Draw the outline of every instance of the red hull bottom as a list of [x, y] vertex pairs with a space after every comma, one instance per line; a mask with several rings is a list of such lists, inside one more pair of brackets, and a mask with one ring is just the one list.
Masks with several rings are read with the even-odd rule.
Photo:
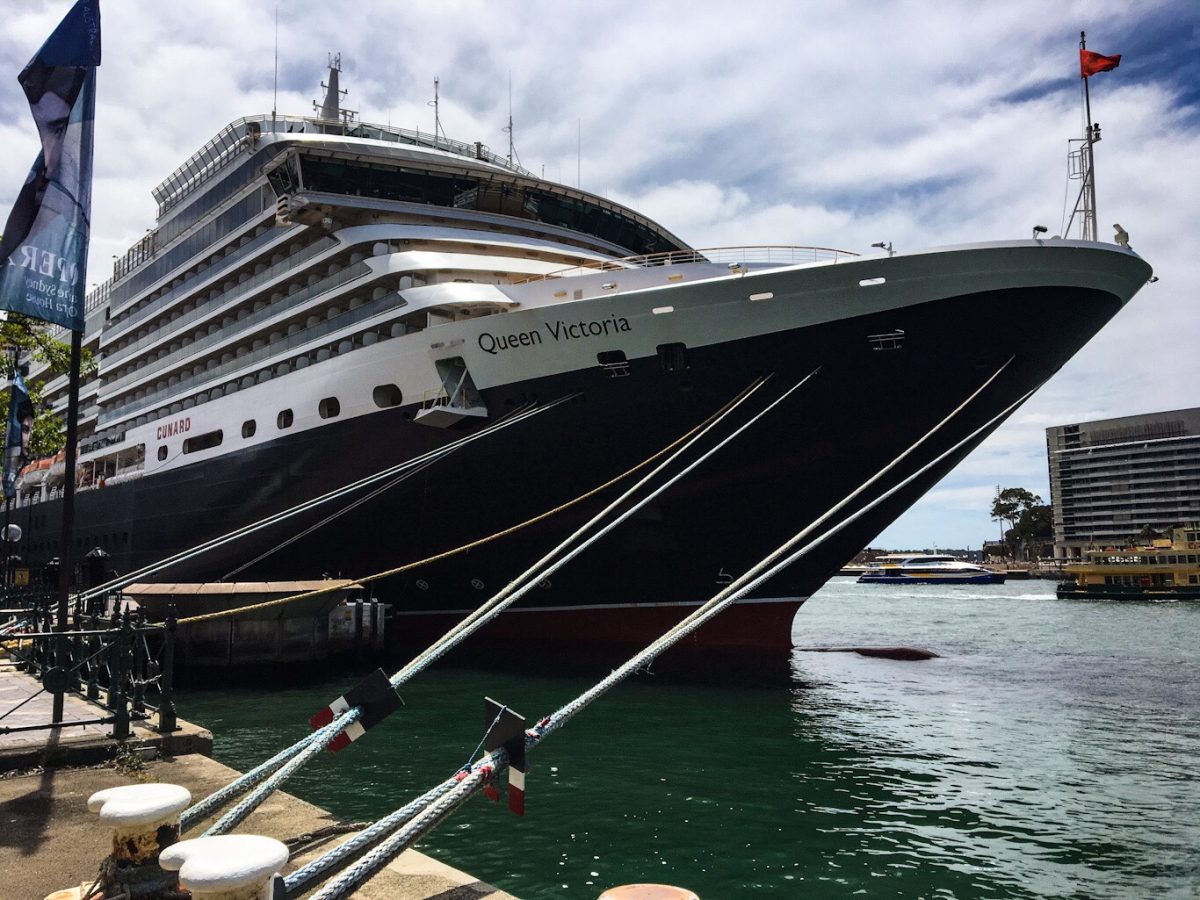
[[[466, 642], [454, 656], [460, 663], [510, 657], [518, 646], [526, 657], [530, 652], [542, 659], [603, 660], [614, 666], [657, 639], [695, 609], [696, 605], [638, 605], [507, 611]], [[663, 657], [674, 662], [722, 660], [772, 651], [782, 657], [792, 648], [792, 622], [804, 599], [790, 598], [785, 600], [738, 602], [672, 647]], [[397, 650], [410, 651], [427, 647], [461, 619], [460, 615], [416, 613], [399, 615], [393, 620], [390, 638]]]

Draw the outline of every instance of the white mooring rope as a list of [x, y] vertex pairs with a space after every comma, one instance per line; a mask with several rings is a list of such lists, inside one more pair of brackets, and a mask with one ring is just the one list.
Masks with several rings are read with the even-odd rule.
[[[782, 571], [959, 450], [1009, 414], [1034, 392], [1030, 391], [987, 422], [867, 504], [780, 562], [781, 557], [852, 502], [951, 420], [1000, 375], [1012, 361], [1012, 357], [958, 407], [899, 456], [822, 515], [659, 638], [590, 689], [543, 720], [526, 734], [526, 746], [529, 750], [604, 693], [742, 597]], [[288, 894], [296, 897], [324, 873], [368, 847], [403, 823], [407, 824], [328, 885], [313, 900], [330, 900], [348, 895], [396, 855], [435, 826], [507, 765], [507, 755], [502, 747], [472, 766], [465, 776], [460, 772], [285, 879]]]
[[[400, 686], [493, 619], [537, 584], [674, 484], [773, 408], [815, 374], [816, 370], [700, 457], [548, 568], [544, 565], [689, 449], [763, 385], [767, 379], [760, 379], [693, 432], [689, 438], [661, 463], [478, 609], [474, 611], [390, 679], [393, 689]], [[341, 714], [335, 722], [308, 736], [186, 811], [180, 819], [184, 831], [230, 800], [258, 784], [254, 791], [206, 831], [205, 836], [226, 833], [242, 821], [292, 774], [328, 745], [339, 732], [357, 720], [363, 710], [355, 707]]]

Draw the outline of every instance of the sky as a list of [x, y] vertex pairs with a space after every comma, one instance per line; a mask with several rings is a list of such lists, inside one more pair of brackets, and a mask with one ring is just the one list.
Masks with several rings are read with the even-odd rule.
[[[1000, 534], [988, 511], [997, 487], [1024, 487], [1048, 499], [1045, 427], [1200, 404], [1200, 5], [1190, 1], [985, 2], [981, 0], [801, 2], [574, 2], [570, 0], [411, 0], [404, 2], [217, 0], [101, 0], [104, 58], [99, 74], [90, 284], [107, 278], [111, 257], [122, 254], [155, 222], [150, 190], [231, 120], [259, 112], [309, 113], [320, 96], [329, 53], [341, 53], [346, 105], [367, 121], [433, 131], [433, 78], [440, 79], [441, 119], [447, 135], [507, 153], [510, 79], [514, 145], [523, 167], [633, 206], [697, 248], [782, 243], [868, 251], [875, 241], [891, 241], [898, 250], [1029, 236], [1035, 223], [1060, 233], [1067, 204], [1067, 139], [1083, 134], [1077, 47], [1081, 29], [1093, 51], [1123, 55], [1120, 68], [1091, 78], [1093, 119], [1103, 126], [1096, 163], [1100, 239], [1111, 240], [1111, 223], [1120, 222], [1159, 277], [984, 444], [871, 544], [888, 548], [973, 547]], [[68, 9], [68, 0], [0, 0], [0, 211], [6, 214], [37, 153], [36, 132], [15, 77]]]

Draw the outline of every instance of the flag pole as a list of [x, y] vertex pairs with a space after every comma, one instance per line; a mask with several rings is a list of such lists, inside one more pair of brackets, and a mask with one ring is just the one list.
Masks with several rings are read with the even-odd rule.
[[[1098, 240], [1097, 229], [1094, 165], [1094, 155], [1095, 129], [1091, 118], [1090, 103], [1089, 78], [1083, 77], [1085, 97], [1087, 164], [1085, 179], [1086, 201], [1083, 220], [1083, 240]], [[1080, 31], [1080, 50], [1086, 50], [1086, 33]]]
[[[8, 493], [8, 486], [6, 481], [5, 488], [5, 511], [3, 536], [4, 558], [3, 585], [6, 590], [10, 587], [11, 557], [11, 543], [9, 539], [12, 500]], [[13, 407], [16, 397], [16, 387], [15, 380], [17, 371], [18, 351], [15, 345], [12, 349], [10, 361], [9, 414], [7, 418], [10, 423], [13, 417]], [[9, 453], [11, 448], [7, 447], [8, 437], [6, 433], [5, 454]], [[15, 465], [17, 461], [6, 460], [6, 465]]]
[[[65, 454], [65, 474], [60, 541], [61, 546], [58, 588], [57, 631], [64, 632], [68, 629], [69, 598], [74, 572], [73, 534], [74, 530], [74, 500], [76, 476], [78, 413], [82, 342], [82, 331], [72, 331], [67, 418], [67, 430]], [[63, 720], [64, 693], [58, 692], [53, 695], [52, 721], [57, 723]], [[65, 636], [57, 638], [57, 653], [58, 665], [65, 668], [68, 664], [68, 645]]]

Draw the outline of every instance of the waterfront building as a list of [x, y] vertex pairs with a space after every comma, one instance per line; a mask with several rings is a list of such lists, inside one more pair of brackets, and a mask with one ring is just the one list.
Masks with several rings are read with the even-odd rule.
[[1051, 427], [1046, 431], [1052, 506], [1054, 510], [1055, 554], [1056, 559], [1081, 559], [1087, 549], [1123, 544], [1148, 526], [1160, 532], [1200, 518], [1200, 407]]

